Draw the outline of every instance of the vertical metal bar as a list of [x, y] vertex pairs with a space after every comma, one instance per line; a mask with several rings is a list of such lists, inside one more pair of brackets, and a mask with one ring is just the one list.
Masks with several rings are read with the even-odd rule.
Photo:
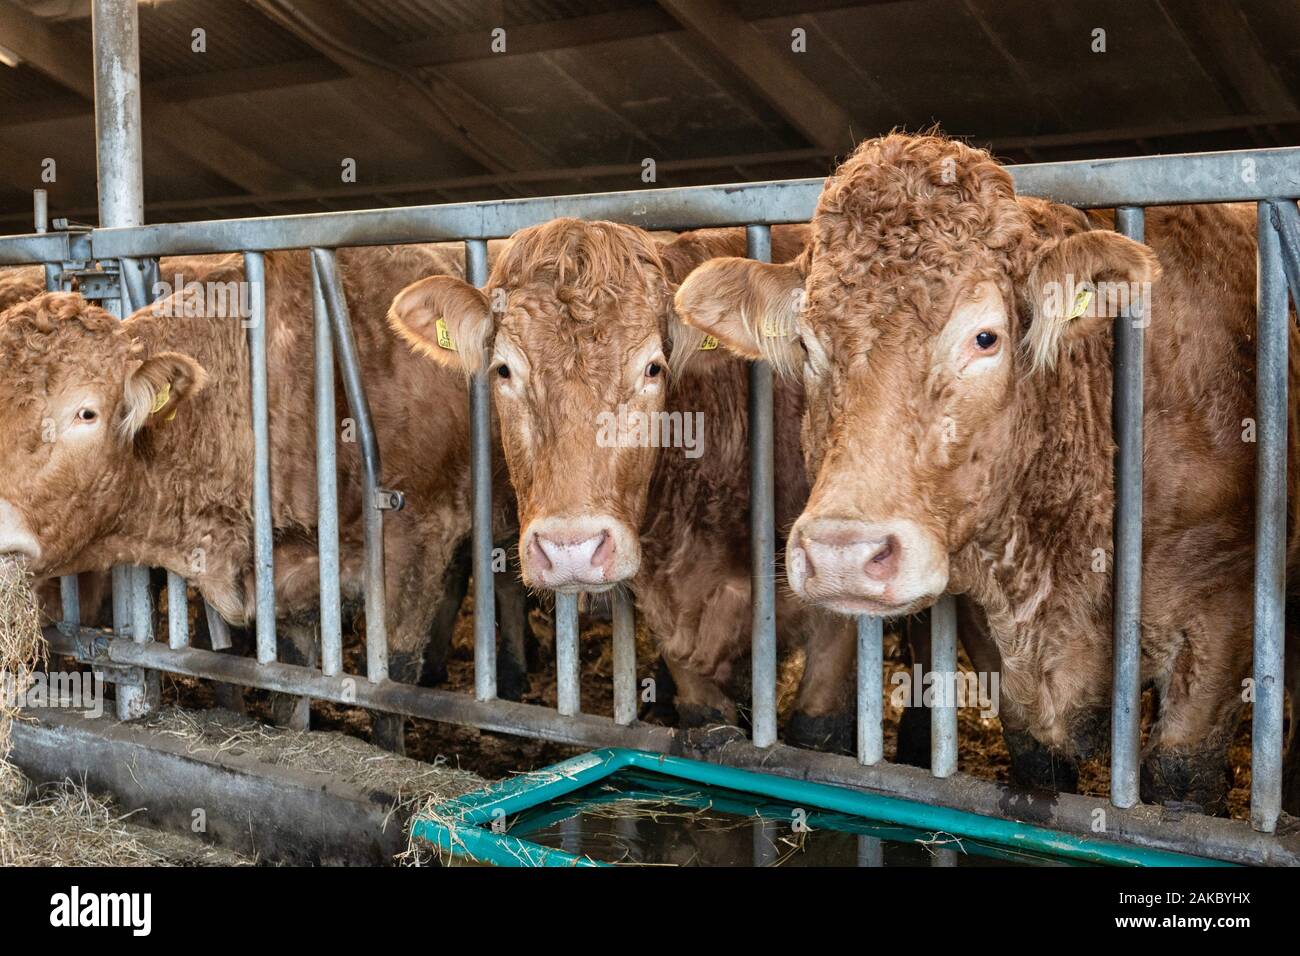
[[312, 261], [315, 346], [316, 459], [318, 510], [318, 549], [319, 557], [322, 673], [327, 676], [336, 676], [341, 672], [342, 658], [339, 537], [337, 498], [337, 449], [333, 347], [331, 325], [325, 301], [317, 261]]
[[936, 846], [931, 848], [932, 855], [930, 861], [931, 867], [956, 867], [959, 865], [958, 858], [959, 852], [955, 849], [948, 847], [940, 846]]
[[128, 316], [151, 302], [152, 298], [150, 290], [147, 286], [144, 273], [146, 263], [134, 258], [124, 258], [119, 260], [119, 276], [123, 317]]
[[388, 643], [387, 639], [383, 516], [390, 503], [380, 501], [382, 466], [380, 451], [364, 386], [356, 342], [346, 301], [339, 278], [334, 250], [317, 248], [312, 250], [314, 266], [318, 271], [320, 285], [332, 323], [334, 341], [350, 413], [355, 425], [363, 469], [363, 497], [362, 506], [365, 560], [365, 590], [367, 677], [374, 684], [388, 678]]
[[574, 716], [580, 712], [580, 666], [578, 620], [578, 594], [555, 593], [555, 624], [557, 663], [557, 694], [558, 712], [564, 716]]
[[1275, 829], [1281, 807], [1282, 779], [1287, 507], [1288, 359], [1289, 323], [1280, 234], [1274, 227], [1267, 202], [1258, 204], [1257, 322], [1257, 388], [1256, 415], [1258, 422], [1255, 589], [1254, 594], [1254, 698], [1252, 726], [1251, 821], [1256, 831], [1271, 832]]
[[754, 867], [767, 867], [775, 864], [779, 856], [776, 841], [779, 835], [778, 825], [777, 821], [756, 817], [752, 825], [752, 862]]
[[[134, 226], [143, 224], [143, 195], [138, 24], [136, 0], [92, 0], [93, 61], [100, 227]], [[129, 568], [114, 568], [114, 625], [131, 626], [134, 641], [143, 643], [151, 638], [151, 619], [139, 619], [140, 612], [149, 610], [148, 576]], [[149, 709], [150, 692], [157, 684], [157, 673], [146, 674], [145, 686], [118, 685], [117, 708], [119, 718], [128, 719], [144, 715]], [[126, 314], [124, 301], [104, 303], [121, 319]]]
[[883, 868], [883, 844], [879, 838], [861, 834], [857, 838], [858, 849], [857, 860], [857, 866], [861, 868]]
[[[1140, 655], [1143, 495], [1144, 326], [1149, 303], [1141, 302], [1140, 311], [1132, 309], [1115, 317], [1113, 373], [1113, 428], [1116, 447], [1114, 467], [1115, 495], [1113, 523], [1113, 665], [1111, 803], [1123, 809], [1139, 803], [1141, 695]], [[1124, 235], [1139, 242], [1144, 240], [1144, 209], [1124, 206], [1117, 210], [1117, 226]]]
[[169, 570], [167, 574], [168, 615], [168, 638], [169, 648], [178, 649], [189, 647], [190, 641], [187, 587], [185, 579]]
[[881, 618], [861, 614], [856, 618], [857, 644], [857, 747], [860, 764], [873, 765], [883, 758], [883, 654], [882, 650], [883, 628]]
[[1292, 301], [1297, 311], [1300, 312], [1300, 211], [1295, 200], [1270, 201], [1270, 219], [1281, 236], [1283, 262]]
[[79, 580], [77, 575], [68, 575], [60, 578], [60, 588], [63, 623], [75, 628], [80, 626], [81, 620], [79, 589]]
[[230, 649], [232, 645], [229, 624], [210, 603], [204, 600], [204, 611], [208, 627], [211, 646], [212, 650], [218, 651]]
[[[48, 202], [48, 192], [43, 189], [34, 189], [33, 194], [33, 208], [35, 232], [39, 234], [47, 233], [49, 225]], [[45, 288], [47, 292], [59, 291], [61, 284], [61, 265], [49, 262], [44, 264]]]
[[[752, 561], [752, 737], [755, 747], [770, 747], [777, 741], [776, 684], [775, 529], [773, 467], [773, 374], [768, 362], [756, 361], [750, 364], [748, 386], [748, 414], [750, 449], [750, 526]], [[748, 257], [763, 262], [771, 262], [771, 236], [769, 226], [749, 226], [746, 231]]]
[[[65, 624], [75, 627], [80, 625], [81, 621], [78, 577], [74, 574], [65, 576], [60, 579], [60, 590], [62, 610], [61, 619]], [[49, 223], [47, 190], [37, 188], [33, 193], [33, 214], [35, 231], [40, 235], [48, 231]], [[47, 292], [59, 291], [61, 284], [61, 266], [53, 263], [44, 263], [45, 288]]]
[[[471, 476], [473, 493], [472, 544], [475, 612], [474, 621], [475, 655], [475, 695], [479, 701], [493, 700], [497, 695], [497, 669], [494, 582], [492, 563], [493, 536], [492, 529], [492, 438], [491, 417], [492, 407], [486, 363], [472, 376], [470, 384], [471, 454]], [[470, 240], [465, 242], [466, 274], [469, 285], [482, 288], [487, 282], [487, 243], [482, 240]]]
[[625, 726], [635, 722], [637, 711], [636, 658], [635, 635], [635, 612], [632, 598], [625, 588], [619, 587], [612, 594], [613, 640], [614, 719], [617, 724]]
[[934, 705], [931, 709], [931, 768], [934, 777], [948, 777], [957, 770], [958, 756], [958, 738], [956, 684], [958, 675], [955, 598], [950, 594], [944, 594], [931, 610], [931, 676], [943, 690], [935, 695]]
[[245, 280], [249, 288], [248, 338], [250, 353], [251, 402], [254, 451], [252, 506], [254, 531], [254, 561], [257, 657], [260, 663], [274, 662], [277, 656], [270, 476], [267, 346], [267, 325], [264, 255], [259, 252], [245, 252]]

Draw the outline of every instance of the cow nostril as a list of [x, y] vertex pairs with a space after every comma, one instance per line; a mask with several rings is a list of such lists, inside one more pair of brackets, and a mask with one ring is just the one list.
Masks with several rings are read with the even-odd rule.
[[615, 553], [616, 547], [613, 537], [608, 530], [601, 531], [600, 542], [592, 555], [590, 563], [594, 567], [603, 567], [612, 560]]
[[532, 562], [539, 566], [540, 570], [551, 570], [554, 566], [541, 544], [539, 535], [534, 534], [530, 540], [528, 548], [528, 553]]
[[898, 572], [900, 566], [901, 544], [895, 536], [890, 535], [881, 543], [872, 555], [865, 563], [863, 569], [867, 577], [882, 582], [892, 579]]

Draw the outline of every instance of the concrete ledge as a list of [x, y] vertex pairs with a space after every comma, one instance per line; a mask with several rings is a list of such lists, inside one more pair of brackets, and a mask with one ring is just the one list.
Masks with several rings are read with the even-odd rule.
[[[340, 781], [338, 777], [269, 761], [238, 746], [226, 748], [199, 745], [140, 723], [122, 723], [110, 717], [90, 718], [71, 710], [30, 710], [14, 723], [12, 761], [35, 783], [58, 782], [70, 777], [94, 792], [109, 794], [127, 811], [139, 811], [135, 819], [164, 830], [193, 833], [196, 818], [203, 817], [204, 829], [199, 835], [215, 845], [271, 863], [302, 865], [385, 865], [406, 848], [406, 814], [391, 811], [412, 793]], [[457, 788], [474, 789], [476, 778], [458, 771]], [[361, 742], [352, 743], [391, 760], [402, 760]], [[428, 773], [431, 765], [408, 762]], [[316, 735], [284, 734], [299, 740]]]

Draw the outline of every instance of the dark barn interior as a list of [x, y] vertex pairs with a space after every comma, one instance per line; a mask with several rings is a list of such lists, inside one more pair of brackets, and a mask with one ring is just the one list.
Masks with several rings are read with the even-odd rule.
[[[147, 221], [201, 219], [824, 175], [856, 140], [897, 127], [914, 130], [937, 124], [1016, 163], [1297, 144], [1300, 140], [1300, 27], [1293, 0], [1108, 0], [1044, 3], [1039, 0], [658, 0], [391, 0], [147, 0], [139, 9]], [[90, 0], [0, 0], [0, 232], [28, 231], [33, 187], [49, 190], [51, 214], [94, 224], [96, 199]], [[343, 181], [344, 160], [355, 160], [355, 181]], [[642, 180], [645, 159], [655, 162], [654, 182]]]

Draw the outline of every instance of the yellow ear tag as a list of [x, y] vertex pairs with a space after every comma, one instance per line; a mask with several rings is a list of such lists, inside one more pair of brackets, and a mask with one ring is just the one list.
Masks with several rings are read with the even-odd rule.
[[701, 351], [714, 350], [718, 348], [719, 342], [716, 338], [711, 335], [706, 334], [701, 343], [698, 350]]
[[154, 398], [151, 409], [151, 414], [156, 414], [166, 405], [170, 398], [170, 383], [165, 383], [159, 392], [157, 392]]
[[438, 317], [435, 321], [437, 343], [441, 348], [452, 351], [456, 351], [456, 347], [445, 321], [443, 317]]
[[1084, 314], [1088, 309], [1093, 297], [1093, 290], [1090, 288], [1083, 288], [1077, 293], [1072, 307], [1070, 313], [1066, 316], [1067, 320], [1072, 320], [1077, 318]]

